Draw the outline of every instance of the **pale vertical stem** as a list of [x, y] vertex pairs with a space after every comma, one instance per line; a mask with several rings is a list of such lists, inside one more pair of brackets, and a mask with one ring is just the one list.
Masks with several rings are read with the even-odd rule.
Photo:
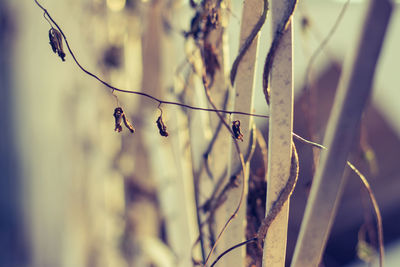
[[[172, 203], [180, 216], [180, 221], [177, 221], [175, 227], [176, 233], [174, 234], [180, 237], [175, 244], [171, 244], [175, 253], [179, 258], [179, 266], [183, 267], [192, 265], [192, 255], [196, 258], [200, 258], [200, 246], [193, 247], [197, 240], [199, 233], [199, 231], [196, 219], [196, 207], [194, 195], [193, 174], [192, 169], [190, 147], [188, 144], [190, 142], [190, 138], [188, 130], [182, 130], [177, 133], [176, 137], [172, 137], [172, 143], [171, 143], [175, 158], [175, 162], [178, 173], [175, 182], [175, 194], [181, 197], [174, 203]], [[173, 115], [176, 120], [174, 129], [188, 129], [188, 122], [181, 112], [176, 112]], [[175, 213], [174, 217], [178, 217]], [[173, 238], [174, 236], [169, 237]]]
[[[240, 182], [238, 187], [232, 189], [228, 192], [224, 207], [219, 214], [227, 220], [236, 209], [242, 193], [242, 186], [245, 193], [242, 200], [241, 207], [237, 216], [232, 220], [218, 246], [218, 252], [222, 252], [236, 244], [244, 241], [246, 226], [246, 197], [249, 165], [246, 161], [246, 169], [244, 183]], [[233, 89], [234, 110], [251, 112], [253, 108], [253, 102], [255, 71], [258, 43], [258, 35], [243, 57], [238, 67], [234, 91]], [[264, 5], [263, 0], [245, 0], [243, 4], [239, 47], [242, 47], [262, 13]], [[255, 136], [251, 137], [252, 134], [253, 122], [252, 118], [247, 116], [232, 116], [232, 120], [240, 120], [242, 132], [244, 135], [244, 141], [238, 143], [242, 153], [246, 156], [250, 150]], [[231, 252], [228, 256], [224, 257], [218, 262], [218, 266], [245, 266], [245, 260], [246, 246], [242, 247]], [[242, 167], [236, 150], [232, 141], [230, 143], [230, 162], [229, 166], [228, 177], [236, 174], [238, 181], [242, 181], [243, 173], [240, 171]]]
[[[195, 242], [198, 235], [196, 229], [194, 197], [190, 166], [190, 157], [186, 141], [188, 140], [188, 135], [187, 131], [177, 131], [166, 138], [159, 135], [156, 132], [155, 124], [149, 123], [147, 126], [149, 132], [153, 130], [155, 134], [149, 134], [146, 138], [146, 142], [149, 149], [151, 165], [151, 171], [155, 178], [157, 185], [157, 193], [161, 208], [162, 216], [165, 220], [165, 224], [168, 244], [172, 258], [166, 258], [167, 266], [187, 267], [192, 265], [192, 247]], [[180, 115], [174, 113], [171, 117], [174, 121], [170, 120], [168, 125], [173, 129], [183, 129], [186, 123], [179, 119]], [[161, 257], [160, 252], [153, 251], [153, 255], [157, 257]]]
[[371, 91], [372, 81], [392, 9], [392, 2], [388, 0], [371, 0], [364, 19], [358, 40], [354, 45], [351, 56], [346, 62], [339, 85], [331, 115], [327, 126], [324, 144], [328, 149], [322, 153], [320, 165], [317, 170], [313, 183], [310, 194], [291, 266], [317, 266], [320, 262], [333, 221], [345, 182], [343, 172], [349, 152], [359, 127], [361, 116]]
[[[124, 236], [125, 242], [124, 252], [129, 266], [148, 266], [157, 262], [156, 259], [161, 256], [153, 256], [159, 251], [146, 245], [150, 242], [158, 244], [160, 224], [159, 219], [159, 211], [157, 203], [150, 197], [140, 195], [134, 190], [130, 190], [129, 184], [133, 184], [135, 188], [148, 190], [148, 192], [152, 192], [156, 191], [158, 185], [154, 176], [152, 162], [152, 148], [146, 145], [147, 136], [143, 130], [136, 129], [134, 138], [130, 137], [124, 140], [124, 149], [129, 149], [129, 153], [133, 154], [134, 173], [125, 177], [126, 189], [126, 223]], [[141, 85], [142, 91], [153, 96], [160, 97], [161, 93], [161, 57], [162, 53], [161, 49], [162, 39], [162, 5], [164, 1], [150, 1], [137, 6], [143, 15], [142, 18], [143, 27], [141, 35], [142, 76]], [[155, 108], [150, 101], [141, 99], [138, 105], [133, 105], [137, 107], [140, 113], [141, 124], [144, 125], [154, 120], [153, 116]], [[141, 197], [132, 197], [136, 194]], [[131, 120], [135, 123], [135, 117]], [[126, 105], [127, 110], [130, 105]]]
[[[150, 150], [149, 150], [152, 161], [152, 170], [157, 181], [159, 200], [165, 221], [166, 226], [168, 243], [175, 257], [174, 266], [181, 267], [192, 266], [192, 255], [197, 259], [200, 255], [198, 252], [199, 246], [193, 247], [198, 237], [198, 228], [196, 220], [196, 209], [194, 193], [191, 150], [187, 116], [180, 108], [172, 108], [170, 109], [166, 106], [160, 106], [163, 110], [163, 120], [170, 135], [166, 138], [159, 135], [154, 118], [149, 125], [151, 134], [148, 135]], [[164, 32], [162, 40], [162, 88], [165, 90], [174, 84], [175, 72], [177, 65], [182, 61], [176, 51], [181, 52], [176, 48], [178, 41], [174, 35]], [[174, 9], [166, 0], [163, 7], [164, 15], [174, 14]], [[170, 95], [164, 94], [166, 98], [172, 101], [177, 101], [177, 99]], [[156, 110], [157, 116], [160, 114], [160, 110]], [[180, 19], [175, 16], [176, 20]]]
[[[226, 150], [229, 145], [230, 139], [230, 135], [222, 125], [219, 131], [207, 160], [210, 172], [208, 173], [204, 168], [199, 180], [199, 204], [204, 204], [204, 198], [208, 199], [214, 191], [215, 187], [222, 181], [226, 181], [226, 172], [228, 165], [229, 154], [221, 152]], [[207, 37], [206, 41], [216, 49], [220, 68], [216, 70], [213, 82], [209, 92], [214, 103], [219, 108], [226, 108], [226, 97], [228, 85], [226, 77], [227, 61], [227, 37], [226, 32], [223, 27], [224, 26], [225, 14], [221, 14], [220, 23], [216, 29], [212, 30]], [[206, 254], [208, 254], [217, 235], [228, 219], [224, 216], [219, 216], [222, 207], [215, 212], [215, 217], [208, 224], [212, 226], [203, 226], [203, 234], [205, 250]], [[210, 141], [212, 137], [218, 130], [218, 126], [220, 123], [220, 118], [214, 113], [209, 113], [210, 122], [208, 126], [211, 130], [211, 134], [207, 141]], [[201, 220], [206, 221], [207, 217], [200, 215]], [[211, 0], [214, 5], [218, 0]], [[201, 153], [205, 153], [204, 149]], [[202, 148], [207, 150], [207, 147]]]
[[[291, 163], [292, 141], [293, 107], [293, 69], [292, 58], [293, 54], [292, 39], [292, 22], [289, 22], [288, 26], [277, 49], [271, 71], [270, 86], [271, 90], [270, 109], [269, 132], [268, 166], [267, 177], [268, 184], [267, 189], [266, 212], [267, 213], [283, 188], [288, 181]], [[263, 258], [263, 266], [285, 266], [285, 261], [289, 205], [289, 201], [283, 206], [281, 211], [271, 225], [265, 239]], [[273, 24], [273, 33], [275, 34], [281, 23], [291, 1], [272, 0], [271, 12]]]

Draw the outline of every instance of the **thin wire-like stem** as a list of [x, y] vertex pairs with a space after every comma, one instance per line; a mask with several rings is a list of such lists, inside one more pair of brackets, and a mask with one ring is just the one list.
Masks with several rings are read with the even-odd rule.
[[145, 97], [159, 103], [159, 104], [163, 104], [179, 106], [194, 110], [204, 111], [211, 112], [216, 112], [233, 115], [232, 114], [266, 118], [270, 117], [267, 115], [256, 114], [238, 111], [234, 111], [215, 109], [197, 107], [182, 103], [170, 101], [163, 100], [146, 93], [138, 91], [129, 90], [118, 88], [110, 84], [102, 79], [98, 76], [89, 71], [83, 67], [76, 57], [68, 41], [66, 36], [60, 27], [45, 8], [36, 0], [34, 0], [38, 7], [42, 9], [45, 14], [48, 18], [55, 26], [60, 32], [66, 44], [67, 48], [73, 59], [79, 68], [85, 73], [98, 81], [107, 87], [111, 89], [119, 92], [133, 94]]
[[350, 0], [347, 0], [344, 4], [334, 24], [327, 35], [322, 41], [319, 45], [318, 47], [311, 56], [309, 61], [308, 62], [306, 70], [304, 85], [304, 90], [308, 90], [308, 83], [311, 71], [311, 69], [315, 61], [318, 56], [323, 50], [329, 41], [336, 31], [345, 13], [350, 2]]
[[260, 31], [265, 22], [267, 16], [268, 8], [268, 0], [264, 0], [264, 5], [263, 12], [250, 34], [245, 41], [238, 54], [232, 66], [230, 74], [231, 85], [233, 86], [235, 81], [237, 70], [240, 62], [247, 51]]
[[308, 144], [315, 147], [322, 149], [326, 149], [326, 147], [322, 145], [315, 142], [310, 141], [304, 138], [293, 132], [292, 134], [294, 138], [306, 144]]
[[214, 262], [210, 265], [210, 267], [214, 267], [217, 262], [224, 256], [231, 251], [244, 245], [252, 243], [257, 241], [257, 238], [254, 238], [247, 240], [233, 246], [226, 250], [218, 256]]
[[[372, 191], [371, 187], [368, 182], [364, 175], [349, 161], [347, 161], [347, 165], [355, 172], [360, 179], [362, 183], [368, 194], [372, 204], [376, 219], [377, 223], [378, 234], [379, 252], [379, 258], [380, 266], [383, 266], [384, 250], [383, 234], [382, 217], [374, 194]], [[328, 149], [322, 145], [305, 139], [298, 135], [294, 133], [293, 132], [293, 137], [304, 143], [311, 145], [320, 149], [326, 149], [324, 150]]]
[[[379, 252], [379, 258], [380, 266], [383, 266], [384, 250], [383, 234], [382, 217], [374, 194], [367, 180], [363, 174], [349, 161], [347, 161], [347, 165], [355, 172], [360, 179], [368, 194], [372, 204], [376, 219], [377, 223], [378, 234]], [[320, 144], [313, 142], [310, 141], [294, 133], [293, 132], [293, 137], [306, 144], [308, 144], [318, 148], [326, 150], [327, 148], [324, 146]]]
[[50, 21], [46, 16], [46, 13], [43, 13], [43, 16], [47, 22], [48, 22], [51, 27], [52, 27], [52, 25]]
[[[210, 267], [212, 267], [224, 256], [233, 250], [243, 245], [254, 242], [260, 242], [266, 234], [270, 225], [278, 213], [279, 213], [280, 209], [289, 197], [294, 187], [295, 183], [295, 179], [291, 182], [290, 182], [285, 186], [286, 190], [289, 194], [282, 193], [280, 198], [274, 204], [276, 210], [267, 215], [263, 223], [258, 232], [256, 237], [237, 244], [229, 248], [219, 255], [216, 260], [212, 263]], [[378, 231], [379, 255], [379, 261], [381, 267], [383, 266], [384, 252], [383, 231], [382, 218], [379, 207], [372, 189], [364, 175], [349, 161], [347, 161], [347, 165], [351, 168], [360, 179], [370, 198], [376, 218]], [[295, 134], [293, 134], [294, 137], [299, 138], [300, 141], [305, 143], [316, 147], [320, 149], [327, 149], [322, 145], [309, 141]], [[296, 160], [297, 156], [296, 155], [292, 166], [293, 172], [293, 178], [297, 176], [298, 170], [298, 159]], [[297, 153], [294, 148], [293, 153]]]
[[[239, 157], [243, 172], [242, 175], [242, 185], [241, 194], [236, 208], [219, 233], [215, 241], [213, 246], [208, 255], [204, 264], [204, 266], [206, 266], [220, 239], [223, 234], [231, 222], [237, 215], [240, 209], [243, 202], [245, 187], [244, 182], [245, 184], [245, 177], [246, 169], [245, 164], [244, 157], [240, 150], [238, 143], [236, 139], [234, 139], [234, 144]], [[205, 73], [203, 73], [203, 82], [205, 89], [206, 95], [208, 99], [209, 102], [214, 109], [216, 109], [216, 107], [209, 93], [209, 90], [207, 80]], [[222, 123], [232, 135], [233, 137], [234, 135], [230, 127], [223, 116], [218, 112], [216, 112]]]
[[368, 182], [364, 175], [354, 166], [351, 162], [347, 161], [347, 165], [355, 172], [360, 179], [362, 183], [368, 194], [371, 201], [376, 218], [378, 231], [379, 254], [379, 265], [383, 267], [384, 251], [383, 230], [382, 221], [382, 217], [374, 194], [372, 191], [371, 187]]

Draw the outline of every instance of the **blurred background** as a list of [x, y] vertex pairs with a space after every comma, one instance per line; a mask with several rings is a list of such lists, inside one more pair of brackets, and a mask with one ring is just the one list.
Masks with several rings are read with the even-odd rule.
[[[191, 266], [192, 248], [198, 234], [195, 227], [196, 213], [194, 207], [192, 173], [210, 136], [197, 142], [196, 131], [189, 131], [186, 116], [201, 121], [205, 115], [175, 107], [163, 106], [170, 137], [160, 137], [154, 123], [159, 113], [155, 102], [133, 95], [117, 93], [119, 104], [109, 90], [82, 72], [67, 53], [65, 63], [52, 52], [48, 38], [49, 24], [33, 1], [1, 0], [0, 8], [0, 266], [19, 267], [76, 266]], [[43, 4], [64, 31], [79, 61], [88, 69], [120, 88], [139, 90], [161, 98], [203, 105], [197, 91], [182, 97], [185, 72], [179, 70], [190, 50], [182, 33], [189, 30], [193, 12], [187, 1], [159, 0], [72, 0], [56, 1], [42, 0]], [[375, 77], [373, 95], [362, 122], [359, 141], [355, 143], [351, 159], [369, 179], [382, 211], [386, 253], [386, 266], [400, 266], [400, 138], [400, 78], [398, 64], [400, 60], [400, 2], [396, 1], [396, 6], [388, 31]], [[294, 17], [295, 133], [321, 143], [344, 59], [359, 32], [365, 1], [351, 1], [337, 30], [313, 66], [309, 80], [305, 80], [305, 73], [311, 56], [329, 32], [343, 7], [344, 1], [301, 0]], [[373, 261], [376, 246], [375, 225], [368, 199], [357, 178], [350, 175], [326, 250], [322, 266], [365, 266]], [[299, 144], [300, 164], [300, 178], [291, 205], [288, 244], [288, 263], [294, 247], [317, 160], [310, 147]], [[269, 17], [261, 33], [253, 113], [269, 114], [262, 91], [261, 76], [264, 60], [271, 41]], [[230, 20], [226, 21], [229, 53], [225, 64], [230, 65], [237, 54], [242, 1], [233, 1], [226, 5]], [[137, 131], [133, 136], [125, 128], [120, 134], [114, 131], [113, 110], [120, 104]], [[251, 166], [254, 176], [263, 176], [261, 153], [257, 150]], [[256, 119], [257, 126], [266, 136], [268, 120]], [[182, 216], [184, 224], [174, 224], [170, 218], [179, 221]], [[188, 143], [194, 148], [187, 151]]]

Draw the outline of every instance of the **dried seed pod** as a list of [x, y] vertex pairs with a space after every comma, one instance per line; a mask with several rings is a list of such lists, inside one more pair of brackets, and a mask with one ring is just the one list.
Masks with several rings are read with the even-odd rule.
[[160, 115], [157, 120], [157, 122], [156, 120], [157, 126], [159, 130], [160, 135], [166, 137], [168, 137], [169, 133], [168, 135], [167, 128], [162, 120], [162, 116]]
[[122, 130], [122, 121], [123, 111], [121, 107], [116, 107], [118, 108], [115, 108], [113, 116], [114, 116], [115, 120], [115, 131], [117, 132], [121, 132]]
[[116, 107], [118, 108], [115, 108], [113, 116], [114, 116], [115, 120], [115, 131], [117, 132], [121, 132], [122, 130], [122, 122], [123, 122], [125, 126], [129, 129], [131, 133], [134, 133], [135, 131], [134, 127], [132, 125], [127, 119], [126, 114], [125, 116], [124, 112], [121, 107]]
[[123, 112], [122, 117], [123, 121], [125, 125], [130, 131], [132, 133], [136, 132], [135, 131], [134, 127], [133, 126], [127, 119], [125, 114]]
[[243, 141], [243, 134], [241, 132], [240, 125], [240, 121], [238, 120], [232, 122], [232, 129], [234, 136], [232, 136], [236, 139]]
[[63, 60], [61, 61], [65, 61], [65, 54], [63, 50], [63, 45], [62, 36], [60, 32], [56, 29], [55, 28], [51, 28], [49, 31], [49, 36], [50, 44], [54, 53], [57, 53], [60, 58]]

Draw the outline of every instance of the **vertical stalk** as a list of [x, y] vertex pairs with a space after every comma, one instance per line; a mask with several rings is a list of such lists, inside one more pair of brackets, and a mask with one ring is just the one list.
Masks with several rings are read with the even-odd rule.
[[291, 266], [317, 266], [320, 262], [333, 221], [345, 182], [343, 172], [348, 154], [357, 132], [362, 113], [371, 91], [373, 77], [392, 9], [392, 2], [388, 0], [370, 0], [358, 41], [353, 48], [353, 52], [345, 65], [326, 132], [324, 143], [328, 150], [322, 153], [321, 164], [317, 170], [310, 194]]
[[[219, 127], [221, 123], [220, 118], [215, 114], [209, 113], [210, 118], [208, 126], [211, 131], [210, 139], [216, 132], [217, 134], [212, 149], [205, 160], [209, 166], [209, 171], [203, 170], [199, 179], [199, 202], [204, 203], [201, 195], [209, 197], [219, 185], [224, 183], [227, 179], [226, 171], [228, 167], [227, 161], [230, 156], [220, 151], [225, 151], [229, 145], [230, 139], [230, 135], [223, 126]], [[226, 76], [227, 62], [227, 35], [224, 26], [225, 14], [221, 12], [220, 24], [208, 34], [204, 41], [215, 48], [216, 54], [220, 67], [216, 70], [213, 83], [208, 92], [214, 104], [219, 108], [226, 108], [227, 82]], [[225, 207], [222, 206], [217, 210], [209, 221], [207, 226], [203, 226], [203, 242], [207, 255], [215, 242], [216, 237], [228, 218], [219, 215], [224, 214], [220, 211]], [[218, 6], [218, 0], [209, 0], [208, 4]], [[200, 215], [200, 219], [205, 221], [208, 217]], [[212, 253], [210, 260], [212, 260], [215, 253]]]
[[[242, 194], [244, 194], [239, 212], [226, 230], [224, 235], [219, 245], [219, 252], [224, 251], [228, 248], [243, 241], [245, 237], [246, 221], [246, 199], [247, 185], [249, 174], [249, 162], [246, 162], [246, 171], [244, 175], [244, 182], [242, 179], [241, 164], [235, 148], [233, 142], [230, 142], [230, 160], [228, 176], [238, 175], [238, 180], [242, 181], [238, 187], [232, 189], [228, 192], [224, 207], [220, 213], [225, 219], [229, 218], [236, 209]], [[234, 106], [233, 110], [237, 110], [250, 112], [253, 108], [254, 82], [255, 76], [255, 68], [257, 60], [258, 42], [258, 36], [255, 38], [240, 62], [237, 71], [234, 92]], [[240, 35], [239, 47], [242, 47], [258, 21], [262, 13], [264, 6], [264, 1], [260, 0], [245, 0], [243, 6]], [[255, 138], [253, 130], [253, 119], [248, 116], [232, 116], [232, 120], [240, 120], [242, 132], [245, 136], [243, 142], [239, 142], [239, 146], [242, 153], [246, 157], [251, 149]], [[239, 249], [234, 250], [227, 256], [223, 258], [218, 262], [218, 266], [245, 266], [245, 245]]]
[[[179, 267], [192, 266], [192, 257], [199, 258], [199, 246], [194, 246], [199, 235], [196, 219], [196, 209], [194, 193], [191, 150], [189, 133], [188, 128], [189, 123], [186, 115], [181, 109], [177, 108], [170, 109], [165, 106], [160, 106], [163, 111], [162, 118], [166, 125], [170, 135], [167, 138], [160, 136], [155, 124], [155, 116], [148, 125], [150, 134], [146, 138], [148, 143], [150, 156], [152, 164], [152, 168], [158, 189], [158, 196], [165, 224], [168, 244], [174, 257], [174, 266]], [[162, 95], [172, 101], [179, 101], [171, 94], [165, 93], [165, 89], [174, 84], [175, 71], [180, 60], [175, 47], [178, 43], [173, 34], [164, 31], [161, 37], [162, 76], [161, 87], [164, 91]], [[162, 9], [165, 14], [176, 14], [176, 11], [169, 1], [163, 1]], [[160, 115], [160, 111], [158, 109], [155, 114]], [[170, 18], [173, 24], [174, 19]]]
[[[124, 237], [125, 244], [124, 249], [126, 260], [129, 266], [143, 266], [155, 264], [160, 256], [153, 256], [159, 253], [158, 249], [149, 247], [147, 243], [159, 244], [160, 227], [159, 206], [149, 194], [139, 194], [141, 190], [147, 190], [147, 192], [157, 192], [159, 183], [156, 169], [152, 165], [152, 161], [155, 157], [151, 147], [145, 143], [149, 139], [144, 131], [137, 131], [134, 138], [130, 137], [124, 140], [124, 146], [132, 153], [133, 157], [134, 173], [125, 177], [125, 184], [126, 204], [125, 214], [127, 219], [125, 228]], [[142, 92], [158, 97], [162, 95], [161, 88], [162, 74], [161, 61], [162, 53], [161, 49], [162, 41], [162, 22], [161, 17], [163, 1], [149, 1], [138, 6], [139, 10], [143, 15], [142, 19], [143, 27], [141, 34], [141, 57], [142, 71], [141, 84]], [[155, 121], [152, 115], [155, 107], [147, 101], [140, 101], [137, 105], [131, 104], [132, 106], [136, 106], [140, 112], [142, 125]], [[134, 190], [130, 189], [129, 184], [134, 184]]]
[[[293, 70], [292, 57], [293, 53], [292, 40], [292, 24], [290, 21], [287, 28], [277, 49], [271, 71], [270, 86], [271, 90], [269, 132], [268, 167], [267, 177], [268, 185], [267, 189], [266, 214], [267, 214], [272, 204], [277, 198], [282, 189], [286, 184], [289, 177], [291, 161], [292, 145], [293, 103]], [[289, 205], [289, 201], [283, 206], [281, 211], [271, 225], [265, 239], [263, 258], [263, 266], [284, 266], [285, 262], [287, 231]], [[273, 33], [275, 34], [285, 15], [287, 7], [290, 6], [290, 1], [273, 0], [271, 4], [271, 8], [273, 27]]]

